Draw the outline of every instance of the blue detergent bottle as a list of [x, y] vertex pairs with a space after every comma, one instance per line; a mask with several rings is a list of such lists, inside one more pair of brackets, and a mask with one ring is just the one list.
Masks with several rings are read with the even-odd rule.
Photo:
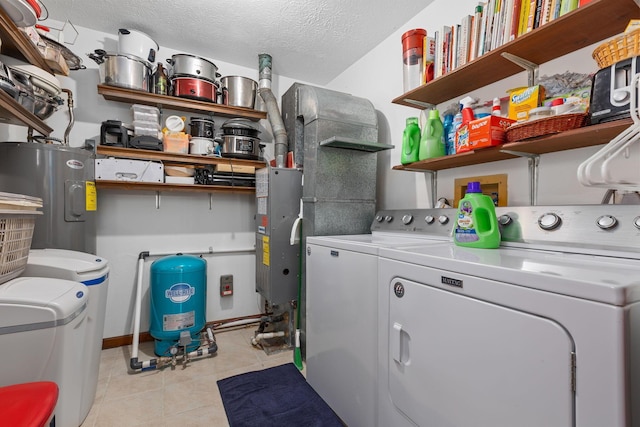
[[482, 194], [480, 182], [468, 182], [466, 194], [459, 202], [456, 220], [454, 227], [454, 243], [459, 246], [473, 247], [478, 248], [499, 248], [501, 238], [493, 201], [489, 196]]
[[401, 158], [401, 164], [407, 164], [415, 162], [419, 160], [420, 130], [417, 117], [410, 117], [406, 119], [406, 126], [404, 130], [403, 135]]
[[445, 154], [448, 155], [455, 154], [455, 129], [453, 129], [453, 122], [454, 114], [445, 114], [443, 121], [445, 140]]

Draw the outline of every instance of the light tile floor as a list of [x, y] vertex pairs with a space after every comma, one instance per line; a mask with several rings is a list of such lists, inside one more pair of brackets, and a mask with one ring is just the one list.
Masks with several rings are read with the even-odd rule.
[[[179, 365], [173, 370], [169, 367], [163, 369], [130, 374], [128, 368], [131, 352], [131, 346], [102, 350], [98, 385], [94, 405], [81, 427], [169, 426], [179, 425], [186, 426], [228, 427], [228, 423], [217, 385], [217, 380], [242, 373], [276, 366], [292, 362], [293, 358], [292, 350], [268, 355], [261, 349], [253, 347], [250, 342], [258, 325], [251, 325], [215, 332], [218, 351], [215, 355], [192, 360], [186, 367]], [[153, 342], [140, 343], [139, 360], [148, 360], [153, 357]]]

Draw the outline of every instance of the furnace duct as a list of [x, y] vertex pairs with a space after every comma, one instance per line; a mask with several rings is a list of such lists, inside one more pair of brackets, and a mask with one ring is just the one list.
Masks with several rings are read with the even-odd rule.
[[267, 116], [273, 132], [275, 144], [274, 147], [274, 154], [276, 162], [276, 167], [281, 168], [285, 167], [285, 160], [288, 150], [288, 144], [287, 135], [283, 121], [278, 108], [277, 101], [271, 90], [271, 84], [272, 78], [271, 73], [272, 57], [268, 54], [259, 54], [259, 87], [258, 92], [265, 104], [267, 111]]

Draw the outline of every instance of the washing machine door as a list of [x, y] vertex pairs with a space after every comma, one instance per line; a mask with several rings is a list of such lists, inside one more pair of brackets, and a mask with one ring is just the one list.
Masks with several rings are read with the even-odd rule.
[[425, 275], [425, 284], [403, 279], [393, 279], [388, 285], [390, 303], [388, 331], [389, 337], [389, 395], [396, 409], [418, 426], [478, 426], [509, 427], [574, 426], [572, 374], [573, 341], [562, 326], [552, 320], [429, 286], [429, 280], [439, 280], [442, 276], [430, 268], [434, 275]]

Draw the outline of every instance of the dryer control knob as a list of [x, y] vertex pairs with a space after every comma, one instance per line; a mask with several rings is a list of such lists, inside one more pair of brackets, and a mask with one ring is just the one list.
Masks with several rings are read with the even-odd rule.
[[616, 218], [610, 215], [604, 215], [598, 218], [596, 223], [599, 228], [605, 230], [611, 229], [615, 227], [616, 226], [618, 222]]
[[382, 222], [384, 219], [385, 218], [381, 215], [376, 215], [375, 220], [378, 222]]
[[639, 216], [634, 219], [633, 224], [636, 228], [640, 229], [640, 216]]
[[512, 223], [513, 221], [513, 220], [509, 215], [505, 214], [498, 217], [498, 221], [500, 225], [505, 226], [506, 226]]
[[386, 216], [385, 216], [384, 220], [388, 223], [392, 222], [393, 220], [393, 216], [388, 215]]
[[402, 221], [404, 225], [409, 225], [413, 220], [413, 216], [409, 214], [405, 214], [402, 218]]
[[428, 215], [424, 219], [427, 224], [432, 224], [435, 220], [434, 216]]
[[448, 223], [449, 219], [447, 216], [443, 215], [442, 215], [438, 217], [438, 220], [440, 224], [444, 224], [443, 225]]
[[557, 228], [561, 225], [562, 221], [558, 215], [554, 213], [547, 213], [538, 218], [538, 223], [539, 227], [544, 230], [553, 230]]

